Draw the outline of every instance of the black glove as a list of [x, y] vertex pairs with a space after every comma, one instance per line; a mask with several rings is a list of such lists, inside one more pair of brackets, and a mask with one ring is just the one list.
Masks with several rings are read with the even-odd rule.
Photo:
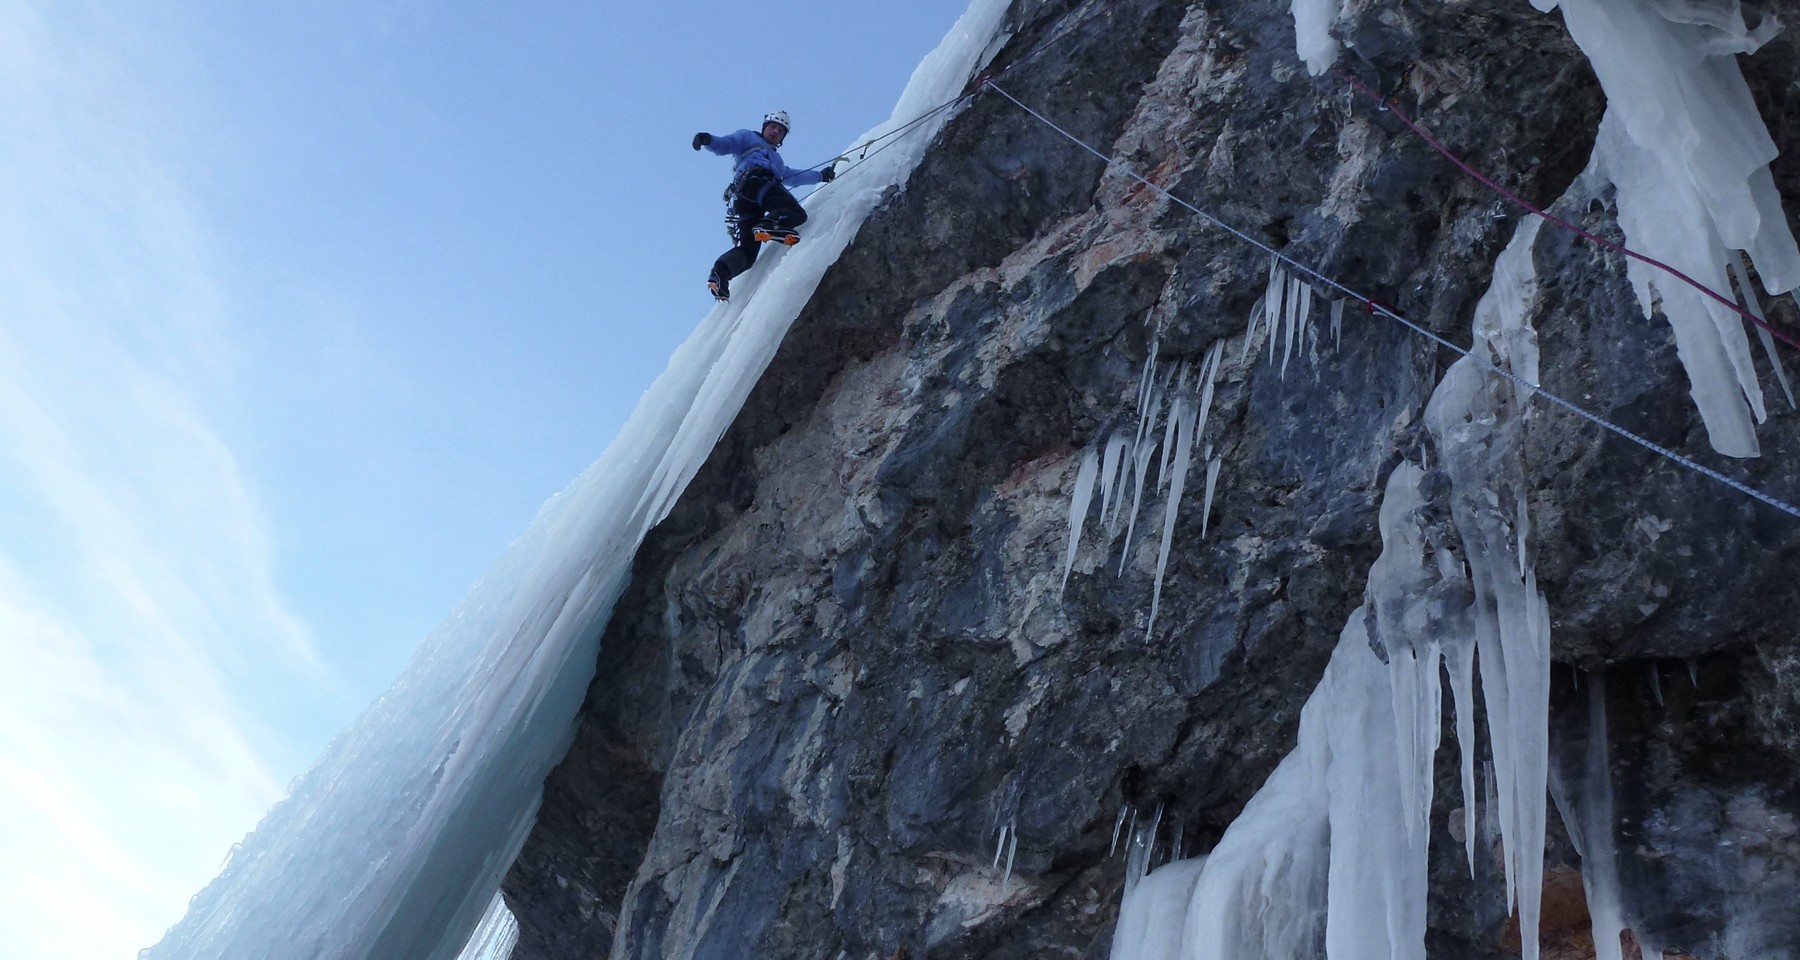
[[709, 144], [713, 139], [711, 134], [703, 132], [694, 135], [692, 142], [692, 148], [696, 151]]
[[830, 183], [836, 178], [835, 165], [826, 167], [821, 170], [821, 183]]

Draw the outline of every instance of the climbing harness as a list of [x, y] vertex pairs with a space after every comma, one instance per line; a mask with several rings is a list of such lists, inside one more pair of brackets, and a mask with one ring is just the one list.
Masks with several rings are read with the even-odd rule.
[[1249, 245], [1269, 254], [1279, 261], [1367, 306], [1370, 312], [1387, 317], [1439, 345], [1471, 359], [1485, 370], [1500, 376], [1599, 426], [1668, 460], [1799, 519], [1800, 508], [1675, 452], [1579, 406], [1486, 360], [1478, 355], [1417, 325], [1386, 304], [1363, 294], [1230, 225], [1179, 197], [1077, 137], [989, 80], [983, 87], [993, 90], [1048, 127], [1101, 160], [1169, 200]]
[[736, 200], [741, 196], [760, 208], [770, 189], [779, 181], [768, 168], [747, 166], [740, 169], [726, 188], [722, 196], [725, 207], [725, 223], [727, 232], [735, 246], [741, 243], [741, 218], [737, 209]]
[[[1668, 264], [1635, 251], [1543, 210], [1478, 170], [1451, 151], [1421, 125], [1401, 111], [1395, 98], [1382, 96], [1347, 72], [1338, 69], [1337, 74], [1353, 89], [1373, 98], [1382, 109], [1392, 114], [1434, 149], [1467, 174], [1497, 192], [1516, 205], [1543, 219], [1590, 241], [1661, 270], [1682, 281], [1792, 347], [1800, 348], [1800, 339], [1776, 327], [1730, 298]], [[1745, 295], [1753, 297], [1755, 292], [1746, 288]]]

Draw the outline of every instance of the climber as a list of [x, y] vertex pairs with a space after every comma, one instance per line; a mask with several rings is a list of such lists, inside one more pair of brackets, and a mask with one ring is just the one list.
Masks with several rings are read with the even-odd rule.
[[791, 126], [787, 112], [778, 110], [765, 115], [760, 133], [747, 129], [717, 137], [705, 132], [695, 134], [691, 146], [697, 151], [704, 147], [715, 154], [735, 156], [734, 177], [724, 196], [727, 207], [726, 225], [735, 246], [716, 260], [708, 279], [708, 286], [717, 300], [724, 301], [729, 298], [729, 281], [754, 265], [762, 242], [774, 241], [793, 246], [800, 239], [795, 229], [807, 219], [807, 214], [786, 187], [831, 182], [836, 174], [831, 164], [820, 170], [791, 170], [777, 153]]

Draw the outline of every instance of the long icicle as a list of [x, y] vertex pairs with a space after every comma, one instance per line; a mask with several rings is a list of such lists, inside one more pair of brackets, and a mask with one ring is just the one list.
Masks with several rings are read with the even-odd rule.
[[1059, 590], [1066, 590], [1066, 584], [1076, 558], [1082, 532], [1091, 503], [1098, 467], [1098, 457], [1096, 451], [1091, 448], [1085, 452], [1079, 468], [1071, 501], [1069, 523], [1069, 538], [1064, 559], [1061, 582]]
[[1204, 434], [1213, 402], [1216, 382], [1223, 355], [1223, 341], [1215, 341], [1204, 361], [1201, 375], [1202, 391], [1196, 429], [1197, 434]]
[[1162, 445], [1163, 454], [1159, 467], [1158, 489], [1166, 491], [1169, 485], [1169, 462], [1173, 455], [1176, 430], [1176, 419], [1175, 408], [1183, 402], [1182, 398], [1185, 394], [1188, 369], [1187, 362], [1182, 362], [1172, 393], [1171, 410], [1165, 429]]
[[1222, 464], [1222, 457], [1211, 457], [1208, 463], [1207, 474], [1205, 486], [1202, 531], [1202, 538], [1206, 535], [1209, 527], [1216, 486]]
[[[1750, 282], [1742, 251], [1734, 251], [1728, 265], [1736, 280], [1745, 305], [1752, 315], [1765, 324], [1767, 319], [1755, 290]], [[1764, 325], [1758, 325], [1756, 331], [1779, 383], [1792, 409], [1800, 409], [1772, 335]]]
[[1283, 268], [1279, 258], [1272, 257], [1268, 284], [1263, 300], [1265, 325], [1268, 332], [1269, 359], [1271, 366], [1274, 361], [1276, 344], [1282, 330], [1283, 308], [1283, 293], [1285, 289], [1286, 272]]
[[1259, 321], [1265, 316], [1266, 297], [1257, 300], [1251, 309], [1243, 346], [1237, 359], [1237, 363], [1241, 366], [1248, 362], [1248, 356], [1253, 344]]
[[1102, 520], [1106, 525], [1109, 536], [1116, 533], [1119, 501], [1122, 490], [1122, 479], [1123, 454], [1129, 444], [1123, 430], [1116, 430], [1107, 441], [1101, 470]]
[[1162, 541], [1160, 545], [1153, 594], [1153, 603], [1146, 631], [1146, 641], [1152, 637], [1178, 513], [1194, 441], [1194, 421], [1197, 410], [1189, 414], [1183, 397], [1177, 401], [1179, 407], [1171, 415], [1178, 423], [1175, 452], [1171, 466], [1170, 489], [1166, 499]]
[[1284, 349], [1279, 373], [1283, 379], [1297, 341], [1300, 325], [1301, 290], [1306, 286], [1298, 277], [1289, 276], [1287, 280], [1284, 306], [1283, 329]]
[[1303, 333], [1300, 338], [1304, 354], [1316, 357], [1316, 339], [1312, 328], [1308, 322], [1310, 315], [1315, 292], [1311, 284], [1298, 280], [1300, 288], [1300, 301], [1297, 310], [1298, 325]]
[[1130, 551], [1136, 524], [1140, 510], [1146, 480], [1151, 460], [1157, 450], [1157, 444], [1152, 436], [1147, 443], [1141, 430], [1139, 441], [1131, 459], [1134, 472], [1133, 482], [1134, 486], [1126, 534], [1119, 562], [1119, 575], [1122, 576], [1130, 555]]

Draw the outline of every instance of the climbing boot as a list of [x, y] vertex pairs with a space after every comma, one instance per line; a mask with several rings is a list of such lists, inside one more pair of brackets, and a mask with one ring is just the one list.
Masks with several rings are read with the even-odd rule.
[[757, 223], [753, 229], [753, 239], [757, 242], [778, 242], [784, 245], [791, 246], [798, 243], [800, 238], [796, 231], [777, 225], [771, 221], [766, 220]]

